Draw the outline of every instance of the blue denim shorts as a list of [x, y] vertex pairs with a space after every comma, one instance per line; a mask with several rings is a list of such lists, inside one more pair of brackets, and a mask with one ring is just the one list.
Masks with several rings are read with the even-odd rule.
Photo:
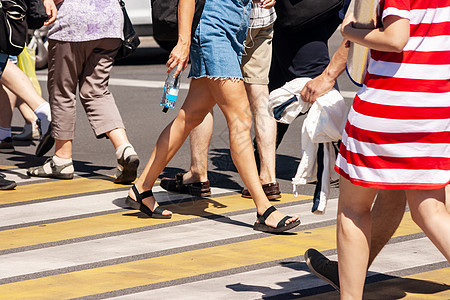
[[198, 78], [205, 77], [221, 79], [243, 79], [241, 71], [240, 65], [248, 28], [251, 8], [251, 0], [206, 0], [205, 6], [198, 25], [194, 34], [190, 50], [191, 67], [189, 75], [189, 78]]

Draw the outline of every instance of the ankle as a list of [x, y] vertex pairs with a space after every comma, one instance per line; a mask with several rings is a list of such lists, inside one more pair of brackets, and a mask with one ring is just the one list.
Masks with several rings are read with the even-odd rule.
[[183, 175], [183, 184], [187, 184], [197, 182], [204, 182], [208, 180], [207, 175], [200, 175], [200, 174], [195, 172], [195, 173], [191, 170], [189, 171]]
[[137, 155], [137, 154], [133, 146], [129, 143], [124, 143], [116, 148], [115, 151], [116, 149], [115, 156], [116, 154], [116, 159], [120, 159], [123, 155], [124, 160], [125, 159], [132, 155]]

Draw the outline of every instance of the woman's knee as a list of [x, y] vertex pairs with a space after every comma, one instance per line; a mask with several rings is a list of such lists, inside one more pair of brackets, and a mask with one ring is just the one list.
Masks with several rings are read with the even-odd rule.
[[411, 190], [406, 192], [407, 197], [412, 219], [415, 223], [421, 227], [427, 222], [436, 216], [447, 213], [445, 205], [445, 196], [443, 188], [442, 190], [419, 191]]

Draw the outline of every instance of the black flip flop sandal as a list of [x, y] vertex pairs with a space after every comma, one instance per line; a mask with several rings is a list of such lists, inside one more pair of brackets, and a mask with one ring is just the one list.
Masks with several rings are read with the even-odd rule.
[[274, 206], [270, 206], [262, 215], [257, 214], [257, 218], [259, 222], [255, 222], [253, 229], [257, 231], [260, 231], [272, 233], [280, 233], [289, 230], [301, 224], [300, 220], [297, 220], [286, 225], [285, 223], [289, 218], [290, 220], [291, 216], [286, 216], [280, 220], [276, 228], [272, 227], [265, 224], [266, 219], [270, 216], [270, 214], [277, 210]]
[[159, 206], [155, 208], [154, 212], [141, 201], [144, 199], [153, 196], [152, 190], [144, 191], [143, 193], [139, 193], [139, 192], [135, 186], [133, 184], [132, 189], [134, 194], [136, 198], [136, 200], [132, 199], [129, 195], [126, 199], [126, 204], [131, 207], [139, 210], [147, 215], [152, 218], [159, 219], [170, 219], [172, 216], [172, 214], [168, 215], [163, 215], [164, 209]]

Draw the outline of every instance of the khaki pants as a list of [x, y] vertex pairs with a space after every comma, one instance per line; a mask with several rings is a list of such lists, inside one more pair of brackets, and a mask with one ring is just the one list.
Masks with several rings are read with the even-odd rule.
[[242, 58], [241, 68], [245, 83], [254, 84], [267, 85], [269, 81], [268, 77], [269, 73], [272, 55], [273, 24], [260, 28], [249, 28], [245, 45], [245, 49]]
[[49, 54], [48, 83], [49, 101], [52, 113], [52, 136], [57, 139], [64, 140], [74, 140], [76, 117], [76, 89], [79, 85], [79, 96], [91, 126], [97, 138], [103, 137], [105, 133], [118, 128], [124, 128], [122, 120], [114, 99], [108, 88], [109, 79], [115, 56], [121, 44], [121, 39], [105, 39], [83, 42], [63, 42], [49, 39]]

